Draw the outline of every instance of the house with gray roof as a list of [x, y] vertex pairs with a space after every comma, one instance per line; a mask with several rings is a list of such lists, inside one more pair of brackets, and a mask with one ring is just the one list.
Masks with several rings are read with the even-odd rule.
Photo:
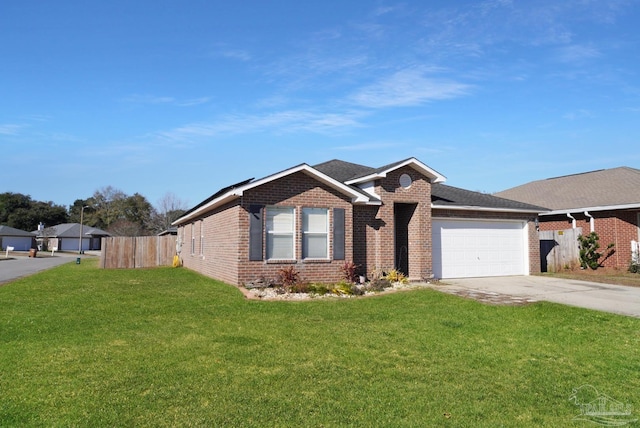
[[9, 247], [13, 247], [15, 251], [27, 251], [35, 247], [35, 234], [30, 232], [0, 224], [0, 249], [5, 250]]
[[534, 181], [494, 194], [498, 196], [548, 208], [547, 212], [540, 212], [540, 230], [561, 230], [580, 227], [584, 234], [595, 232], [599, 235], [601, 248], [605, 248], [608, 244], [613, 243], [615, 252], [604, 261], [604, 266], [610, 267], [627, 268], [632, 258], [632, 241], [638, 241], [640, 232], [640, 170], [628, 167], [618, 167]]
[[100, 229], [77, 223], [64, 223], [55, 226], [49, 227], [40, 226], [34, 233], [41, 248], [50, 250], [56, 247], [58, 251], [76, 251], [101, 250], [101, 238], [111, 236], [108, 232]]
[[317, 165], [301, 164], [260, 179], [249, 179], [221, 189], [195, 206], [172, 224], [177, 227], [177, 247], [184, 266], [230, 284], [243, 285], [265, 279], [274, 279], [281, 269], [293, 267], [305, 281], [330, 282], [342, 280], [341, 267], [346, 262], [354, 262], [359, 268], [359, 274], [367, 276], [374, 270], [398, 269], [412, 280], [479, 276], [524, 275], [541, 270], [535, 218], [545, 208], [444, 185], [446, 177], [414, 157], [379, 167], [371, 167], [334, 159]]

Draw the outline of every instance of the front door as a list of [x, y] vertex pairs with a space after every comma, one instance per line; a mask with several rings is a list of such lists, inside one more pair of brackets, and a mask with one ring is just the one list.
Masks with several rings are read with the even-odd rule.
[[409, 225], [417, 206], [416, 204], [400, 203], [394, 204], [395, 250], [395, 268], [406, 276], [408, 277], [410, 273], [409, 270]]

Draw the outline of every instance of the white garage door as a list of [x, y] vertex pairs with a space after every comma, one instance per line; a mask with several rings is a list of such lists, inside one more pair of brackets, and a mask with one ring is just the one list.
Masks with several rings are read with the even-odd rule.
[[432, 224], [433, 230], [433, 269], [435, 278], [453, 278], [522, 275], [528, 273], [528, 260], [525, 222], [435, 219]]

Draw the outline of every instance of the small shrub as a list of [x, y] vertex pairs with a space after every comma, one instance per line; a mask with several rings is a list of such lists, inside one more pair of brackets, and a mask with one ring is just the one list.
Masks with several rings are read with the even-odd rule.
[[335, 284], [331, 290], [332, 293], [338, 295], [350, 295], [352, 294], [352, 290], [353, 284], [344, 281], [339, 283]]
[[[596, 232], [591, 232], [588, 236], [578, 235], [579, 247], [580, 245], [579, 254], [581, 267], [585, 269], [588, 267], [594, 270], [601, 266], [600, 258], [605, 254], [597, 251], [600, 247], [599, 242], [599, 237]], [[609, 257], [613, 252], [612, 248], [615, 245], [612, 243], [607, 246], [607, 250], [610, 250], [605, 259]]]
[[310, 287], [308, 283], [304, 282], [298, 282], [289, 286], [288, 291], [291, 293], [309, 293], [310, 291]]
[[632, 260], [629, 265], [628, 271], [631, 273], [640, 273], [640, 262], [637, 260]]
[[346, 261], [341, 265], [340, 269], [343, 279], [349, 282], [354, 283], [358, 282], [358, 276], [356, 272], [359, 267], [358, 265], [351, 261]]
[[353, 284], [351, 287], [351, 294], [357, 296], [359, 296], [364, 295], [366, 290], [364, 285], [358, 284]]
[[372, 291], [382, 291], [386, 288], [391, 287], [391, 283], [388, 279], [382, 278], [378, 278], [373, 280], [369, 283], [368, 289]]
[[408, 280], [404, 274], [396, 269], [392, 269], [383, 277], [392, 283], [400, 282], [400, 283], [404, 284], [408, 282]]
[[329, 286], [325, 284], [314, 283], [308, 285], [308, 292], [311, 293], [319, 295], [324, 295], [328, 293], [329, 291]]
[[296, 270], [294, 266], [288, 266], [278, 269], [278, 277], [279, 283], [283, 285], [284, 287], [288, 289], [292, 286], [300, 283], [300, 273]]
[[371, 281], [375, 281], [375, 280], [383, 278], [385, 275], [384, 271], [382, 268], [374, 267], [370, 274]]

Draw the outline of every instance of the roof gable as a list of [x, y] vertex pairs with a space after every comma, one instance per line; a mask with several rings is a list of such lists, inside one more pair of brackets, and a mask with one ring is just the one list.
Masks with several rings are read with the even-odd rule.
[[415, 158], [411, 158], [401, 161], [386, 165], [382, 167], [371, 170], [373, 171], [366, 172], [359, 176], [345, 181], [346, 184], [357, 184], [366, 182], [385, 177], [389, 173], [405, 166], [409, 166], [431, 179], [431, 183], [438, 183], [446, 181], [446, 177], [426, 165]]
[[640, 170], [627, 167], [617, 167], [619, 168], [606, 169], [530, 182], [510, 189], [495, 193], [496, 196], [547, 207], [554, 211], [599, 210], [626, 207], [640, 206]]
[[178, 225], [192, 219], [242, 196], [245, 191], [255, 188], [267, 183], [292, 174], [300, 172], [304, 173], [324, 184], [351, 198], [352, 203], [367, 203], [371, 201], [370, 197], [364, 193], [306, 164], [301, 164], [296, 166], [257, 180], [250, 180], [243, 182], [236, 187], [230, 186], [217, 192], [209, 198], [190, 210], [184, 215], [172, 223], [172, 225]]

